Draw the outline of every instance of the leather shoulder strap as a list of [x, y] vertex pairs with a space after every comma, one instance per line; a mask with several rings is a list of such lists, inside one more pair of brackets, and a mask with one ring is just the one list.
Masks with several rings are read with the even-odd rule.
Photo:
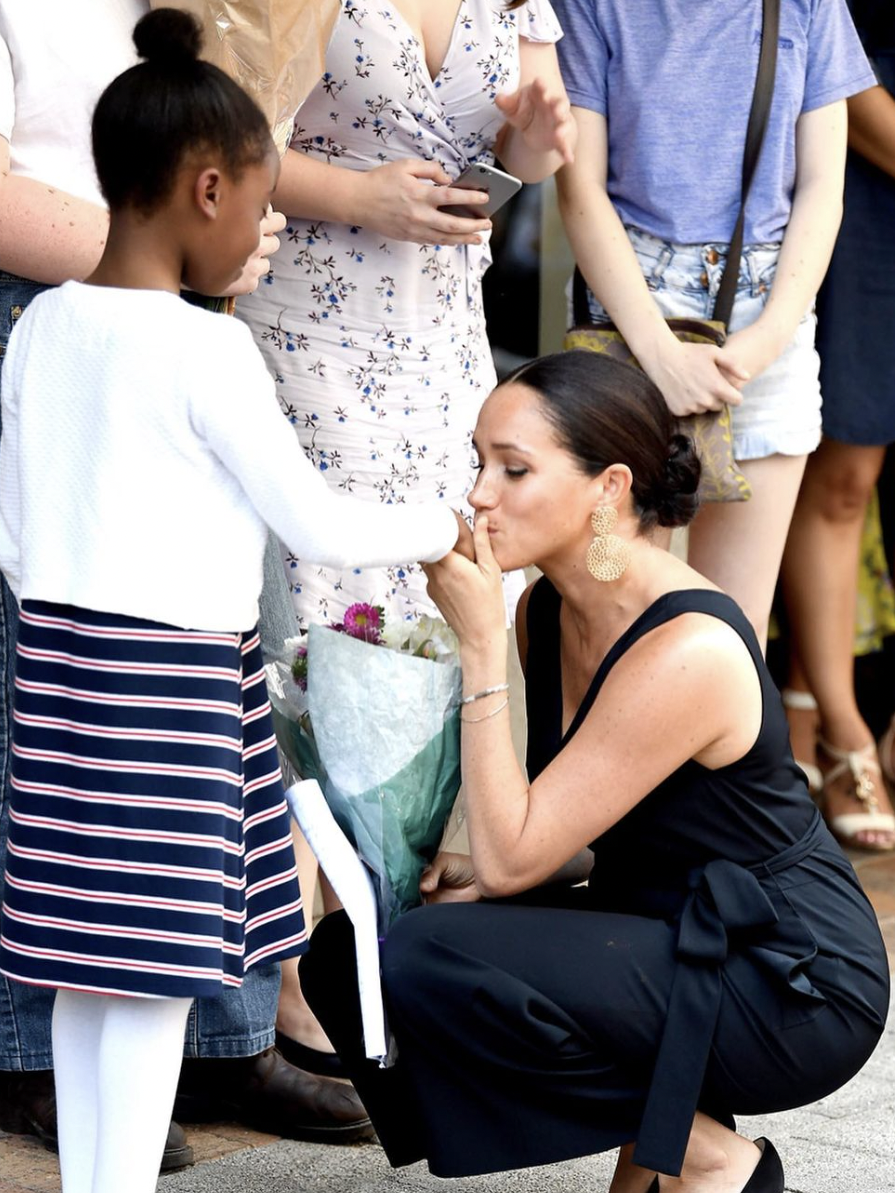
[[779, 36], [780, 0], [763, 0], [763, 18], [761, 46], [755, 88], [747, 128], [743, 162], [741, 203], [737, 221], [730, 243], [724, 270], [713, 310], [713, 318], [727, 326], [732, 311], [743, 245], [746, 203], [757, 166], [768, 122], [773, 97]]

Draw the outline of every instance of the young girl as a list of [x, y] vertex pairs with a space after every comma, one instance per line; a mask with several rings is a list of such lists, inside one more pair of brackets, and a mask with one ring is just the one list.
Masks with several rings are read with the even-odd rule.
[[0, 563], [20, 603], [22, 619], [17, 657], [12, 808], [0, 950], [0, 968], [9, 978], [57, 989], [52, 1027], [64, 1193], [142, 1193], [154, 1189], [177, 1080], [186, 1015], [193, 998], [239, 985], [247, 968], [303, 952], [305, 932], [254, 624], [267, 525], [302, 556], [341, 567], [439, 559], [455, 545], [459, 521], [445, 505], [376, 507], [333, 494], [309, 463], [279, 410], [269, 376], [246, 327], [180, 301], [182, 283], [204, 294], [225, 291], [259, 243], [259, 223], [277, 180], [278, 161], [262, 114], [232, 80], [198, 59], [199, 33], [191, 17], [160, 9], [138, 23], [134, 40], [144, 62], [117, 78], [99, 100], [92, 128], [97, 174], [112, 217], [106, 251], [87, 283], [70, 282], [36, 297], [17, 325], [4, 363], [0, 499]]

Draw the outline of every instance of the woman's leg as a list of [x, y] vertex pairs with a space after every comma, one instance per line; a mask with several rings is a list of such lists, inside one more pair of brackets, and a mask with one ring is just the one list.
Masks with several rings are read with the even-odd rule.
[[57, 994], [53, 1023], [60, 1158], [64, 1193], [154, 1193], [171, 1114], [181, 1062], [185, 1024], [192, 1000], [115, 997], [60, 990]]
[[[696, 1113], [680, 1176], [659, 1176], [659, 1193], [742, 1193], [762, 1155], [754, 1143], [703, 1114]], [[610, 1186], [610, 1193], [654, 1193], [656, 1174], [631, 1162], [635, 1144], [627, 1144], [619, 1152], [615, 1175]]]
[[[860, 751], [873, 743], [872, 733], [858, 710], [854, 685], [854, 635], [860, 542], [868, 502], [883, 463], [884, 448], [858, 447], [825, 440], [808, 464], [792, 522], [782, 565], [782, 579], [792, 638], [809, 689], [818, 703], [820, 738], [838, 750]], [[839, 778], [825, 786], [825, 808], [828, 818], [861, 811], [863, 806], [855, 797], [854, 777], [847, 767]], [[855, 842], [876, 848], [892, 842], [893, 832], [869, 831], [858, 833]], [[881, 812], [892, 811], [879, 774], [872, 766], [868, 771]], [[826, 770], [832, 769], [832, 759], [826, 758]]]
[[[309, 1007], [302, 991], [299, 972], [299, 958], [294, 958], [281, 963], [281, 985], [276, 1022], [277, 1031], [292, 1040], [317, 1051], [333, 1053], [333, 1047], [320, 1024]], [[313, 908], [319, 870], [316, 858], [297, 826], [293, 823], [292, 830], [299, 884], [305, 903], [305, 910], [309, 928], [313, 917]]]
[[689, 564], [736, 600], [752, 624], [763, 648], [766, 644], [770, 611], [790, 522], [807, 458], [775, 455], [764, 459], [739, 462], [740, 468], [752, 484], [754, 496], [747, 502], [706, 504], [690, 528], [688, 558]]
[[817, 796], [823, 785], [822, 775], [817, 766], [819, 711], [790, 633], [788, 641], [789, 653], [786, 686], [781, 693], [788, 723], [792, 750], [795, 759], [805, 772], [811, 793]]
[[[679, 1177], [660, 1175], [658, 1186], [660, 1193], [742, 1193], [762, 1154], [755, 1144], [702, 1113], [696, 1113], [682, 1170]], [[632, 1160], [633, 1144], [621, 1148], [617, 1165], [609, 1193], [652, 1193], [656, 1174], [634, 1164]]]

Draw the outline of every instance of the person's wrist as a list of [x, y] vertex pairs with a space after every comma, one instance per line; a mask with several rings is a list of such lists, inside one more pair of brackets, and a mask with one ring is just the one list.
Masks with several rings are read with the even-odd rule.
[[763, 356], [765, 364], [769, 364], [782, 353], [792, 338], [798, 325], [798, 319], [781, 319], [773, 306], [768, 306], [751, 326], [750, 330], [759, 347], [759, 352]]
[[499, 636], [496, 634], [480, 637], [473, 641], [461, 642], [459, 654], [463, 678], [464, 693], [469, 694], [507, 683], [507, 656], [506, 631], [502, 629]]
[[675, 359], [680, 354], [680, 343], [671, 331], [663, 318], [657, 317], [640, 326], [631, 337], [626, 337], [630, 349], [643, 370], [652, 378], [657, 374], [661, 374], [673, 367]]
[[369, 180], [370, 170], [353, 170], [346, 167], [334, 167], [333, 186], [328, 188], [329, 200], [332, 210], [331, 221], [353, 227], [364, 223], [362, 213], [369, 207], [369, 203], [365, 204], [364, 197], [370, 189]]

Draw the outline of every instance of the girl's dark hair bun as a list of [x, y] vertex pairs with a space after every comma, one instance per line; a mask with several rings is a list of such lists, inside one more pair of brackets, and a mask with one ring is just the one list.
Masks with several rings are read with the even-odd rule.
[[150, 12], [140, 19], [134, 29], [133, 39], [139, 56], [148, 62], [161, 65], [181, 63], [198, 60], [202, 45], [202, 29], [196, 19], [188, 13], [172, 8], [159, 8]]
[[697, 492], [701, 473], [701, 465], [692, 439], [685, 434], [677, 433], [670, 438], [664, 469], [664, 482], [655, 493], [655, 507], [659, 524], [668, 527], [685, 525], [691, 521], [698, 509], [699, 501]]

